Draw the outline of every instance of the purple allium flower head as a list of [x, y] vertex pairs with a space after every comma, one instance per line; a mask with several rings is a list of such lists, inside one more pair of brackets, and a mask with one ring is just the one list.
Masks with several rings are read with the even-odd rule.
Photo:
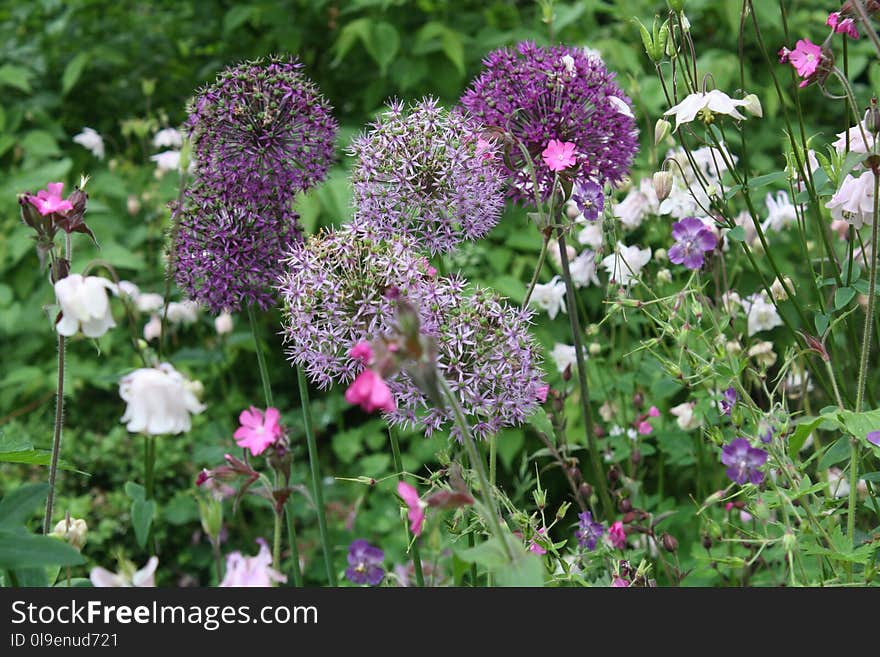
[[587, 181], [584, 183], [576, 183], [570, 200], [575, 204], [578, 210], [587, 221], [595, 221], [603, 211], [605, 199], [603, 188], [593, 181]]
[[595, 522], [590, 511], [584, 511], [579, 514], [578, 519], [578, 527], [575, 531], [575, 536], [580, 547], [585, 548], [591, 551], [595, 549], [598, 541], [604, 533], [604, 529], [601, 523]]
[[337, 126], [330, 107], [317, 88], [302, 72], [302, 64], [292, 59], [273, 58], [244, 63], [223, 70], [214, 82], [201, 90], [189, 106], [186, 127], [192, 140], [196, 177], [226, 194], [231, 199], [261, 202], [278, 198], [288, 201], [298, 192], [310, 188], [323, 179], [334, 155], [334, 142]]
[[350, 544], [347, 558], [349, 565], [345, 572], [346, 578], [353, 583], [361, 585], [366, 584], [372, 586], [376, 586], [384, 579], [385, 571], [383, 567], [384, 553], [380, 548], [372, 546], [365, 539], [357, 539]]
[[239, 310], [254, 304], [264, 309], [276, 304], [273, 288], [282, 269], [279, 254], [286, 253], [300, 238], [297, 223], [298, 216], [286, 202], [258, 204], [244, 201], [234, 203], [212, 189], [198, 183], [185, 192], [182, 205], [177, 211], [178, 229], [175, 241], [174, 275], [177, 283], [188, 297], [202, 304], [215, 314]]
[[868, 432], [866, 436], [867, 441], [872, 445], [880, 447], [880, 429]]
[[482, 238], [498, 221], [504, 203], [503, 176], [495, 143], [481, 139], [482, 128], [460, 111], [449, 112], [438, 106], [436, 100], [427, 98], [408, 108], [400, 102], [393, 102], [370, 130], [353, 141], [350, 152], [357, 160], [352, 174], [354, 213], [352, 224], [369, 227], [377, 237], [406, 236], [433, 253], [449, 251], [462, 240]]
[[683, 264], [687, 269], [698, 270], [704, 265], [704, 254], [715, 249], [717, 245], [717, 236], [697, 217], [686, 217], [679, 221], [674, 223], [672, 227], [672, 235], [676, 242], [668, 251], [669, 260], [676, 264]]
[[768, 456], [767, 452], [761, 449], [750, 446], [748, 440], [741, 438], [737, 438], [722, 448], [721, 462], [728, 467], [726, 473], [729, 478], [736, 483], [742, 485], [748, 482], [755, 484], [762, 483], [765, 474], [759, 469], [767, 460]]
[[[540, 162], [540, 155], [551, 140], [574, 143], [577, 155], [576, 178], [593, 180], [603, 186], [607, 181], [615, 185], [626, 175], [638, 148], [637, 129], [632, 113], [622, 110], [630, 103], [600, 59], [589, 57], [582, 48], [563, 46], [543, 47], [525, 41], [514, 48], [492, 51], [484, 60], [484, 69], [461, 99], [462, 106], [488, 127], [502, 130], [522, 144], [535, 162], [540, 196], [546, 200], [551, 192], [555, 173]], [[521, 202], [532, 203], [534, 199], [532, 177], [524, 165], [518, 144], [509, 149], [510, 196]]]
[[732, 411], [738, 400], [738, 395], [734, 387], [730, 387], [722, 393], [722, 398], [718, 401], [719, 410], [725, 415], [730, 416]]

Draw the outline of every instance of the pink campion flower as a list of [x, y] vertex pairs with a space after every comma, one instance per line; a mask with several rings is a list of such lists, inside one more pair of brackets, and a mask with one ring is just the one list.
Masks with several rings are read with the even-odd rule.
[[283, 432], [280, 423], [280, 413], [278, 409], [271, 407], [267, 408], [264, 412], [252, 405], [249, 409], [242, 411], [239, 417], [240, 427], [234, 432], [234, 438], [240, 447], [249, 449], [255, 457], [265, 451], [268, 447], [276, 442]]
[[27, 199], [43, 216], [55, 213], [63, 215], [74, 208], [72, 203], [68, 200], [62, 198], [62, 194], [64, 185], [61, 181], [54, 183], [48, 183], [47, 189], [38, 191], [37, 196], [28, 195]]
[[611, 587], [616, 588], [627, 588], [631, 585], [624, 579], [618, 576], [612, 578]]
[[265, 541], [261, 540], [259, 553], [253, 557], [246, 557], [237, 551], [227, 555], [225, 579], [218, 585], [222, 587], [271, 587], [276, 582], [287, 582], [287, 577], [272, 568], [272, 556]]
[[615, 521], [609, 529], [608, 535], [612, 545], [616, 548], [623, 549], [626, 547], [626, 535], [624, 530], [622, 521]]
[[476, 144], [475, 155], [478, 159], [482, 159], [484, 161], [491, 161], [495, 159], [496, 147], [492, 142], [482, 137], [479, 137]]
[[653, 428], [647, 420], [642, 420], [637, 426], [637, 430], [639, 434], [643, 435], [647, 435], [653, 432]]
[[535, 394], [537, 399], [541, 404], [545, 403], [550, 389], [550, 384], [544, 384], [536, 389]]
[[528, 548], [529, 551], [535, 554], [539, 555], [543, 555], [547, 553], [547, 550], [538, 543], [536, 539], [539, 537], [545, 538], [546, 533], [546, 529], [542, 527], [537, 530], [536, 535], [532, 539]]
[[360, 405], [364, 410], [371, 413], [377, 410], [381, 410], [390, 413], [396, 410], [396, 403], [387, 384], [377, 373], [370, 369], [364, 369], [357, 377], [348, 388], [345, 393], [345, 398], [348, 403]]
[[398, 483], [397, 490], [399, 496], [401, 497], [408, 508], [408, 518], [410, 522], [410, 530], [416, 538], [421, 535], [425, 518], [425, 510], [428, 506], [426, 502], [422, 501], [416, 489], [411, 485], [402, 481]]
[[832, 29], [834, 33], [844, 34], [855, 40], [859, 39], [860, 36], [854, 20], [850, 17], [842, 18], [840, 12], [831, 12], [827, 18], [826, 23]]
[[804, 87], [815, 81], [821, 82], [830, 74], [832, 64], [830, 51], [824, 51], [822, 47], [813, 43], [807, 39], [802, 39], [797, 41], [795, 49], [791, 51], [784, 49], [780, 51], [780, 62], [785, 63], [790, 63], [795, 69], [798, 75], [803, 79], [799, 86]]
[[655, 406], [651, 406], [648, 412], [648, 416], [651, 417], [659, 417], [660, 413], [659, 409]]
[[575, 144], [571, 142], [562, 142], [558, 140], [550, 140], [542, 155], [543, 160], [550, 170], [556, 172], [562, 171], [570, 167], [576, 163], [575, 151]]
[[361, 361], [365, 364], [369, 364], [373, 358], [373, 351], [368, 342], [360, 342], [349, 351], [349, 356], [353, 359]]

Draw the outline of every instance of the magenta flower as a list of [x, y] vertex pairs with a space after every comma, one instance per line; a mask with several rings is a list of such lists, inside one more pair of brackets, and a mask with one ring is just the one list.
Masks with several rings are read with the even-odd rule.
[[349, 355], [352, 359], [361, 361], [365, 364], [369, 364], [373, 358], [373, 351], [368, 342], [361, 342], [357, 344], [350, 350]]
[[47, 189], [38, 191], [37, 196], [28, 195], [27, 199], [43, 216], [55, 213], [63, 215], [74, 208], [72, 203], [61, 196], [64, 186], [63, 182], [47, 183]]
[[578, 519], [578, 527], [575, 531], [575, 536], [580, 547], [585, 548], [590, 551], [595, 549], [598, 541], [604, 533], [604, 529], [601, 523], [595, 522], [590, 511], [584, 511], [579, 514]]
[[276, 582], [287, 582], [287, 577], [272, 568], [272, 556], [265, 542], [260, 540], [260, 551], [255, 557], [246, 557], [236, 551], [227, 556], [225, 576], [219, 587], [270, 587]]
[[659, 409], [655, 406], [651, 406], [649, 409], [648, 416], [651, 417], [659, 417], [660, 413]]
[[345, 392], [345, 398], [348, 403], [360, 405], [365, 411], [371, 413], [377, 410], [382, 410], [388, 413], [396, 411], [396, 404], [387, 383], [375, 372], [370, 369], [365, 369], [358, 375]]
[[717, 236], [697, 217], [686, 217], [679, 221], [674, 223], [672, 227], [672, 235], [676, 242], [668, 251], [669, 260], [676, 264], [683, 264], [687, 269], [698, 270], [703, 266], [705, 253], [713, 251], [717, 245]]
[[427, 505], [420, 497], [416, 489], [408, 483], [402, 481], [398, 483], [397, 492], [408, 508], [408, 518], [410, 521], [410, 530], [416, 538], [421, 534], [425, 518], [425, 509]]
[[613, 523], [609, 529], [609, 538], [612, 544], [615, 548], [622, 549], [626, 548], [626, 536], [622, 521], [617, 521]]
[[545, 403], [550, 389], [550, 384], [544, 384], [537, 387], [535, 392], [537, 400], [541, 403]]
[[768, 457], [767, 452], [758, 448], [751, 447], [748, 441], [743, 438], [736, 438], [727, 445], [723, 447], [721, 460], [724, 465], [728, 466], [726, 473], [729, 478], [736, 483], [742, 485], [748, 482], [755, 484], [761, 483], [764, 478], [764, 474], [759, 468], [764, 465]]
[[648, 435], [652, 433], [653, 429], [652, 425], [646, 420], [642, 420], [644, 421], [639, 422], [637, 426], [637, 430], [640, 435]]
[[631, 585], [624, 579], [616, 575], [612, 580], [611, 587], [616, 588], [627, 588]]
[[875, 431], [868, 432], [866, 436], [867, 441], [871, 444], [880, 447], [880, 430], [873, 430]]
[[544, 162], [551, 171], [557, 172], [562, 171], [572, 166], [576, 163], [575, 148], [575, 144], [571, 142], [564, 142], [557, 140], [550, 140], [548, 144], [542, 153], [542, 158]]
[[349, 567], [345, 571], [345, 577], [355, 584], [367, 584], [371, 586], [376, 586], [384, 579], [385, 571], [382, 565], [384, 560], [384, 552], [379, 548], [372, 546], [364, 539], [357, 539], [350, 544], [348, 558]]
[[539, 537], [546, 540], [546, 528], [542, 528], [538, 529], [535, 535], [532, 539], [528, 547], [528, 550], [533, 553], [539, 555], [543, 555], [547, 553], [547, 551], [537, 540]]
[[829, 14], [825, 24], [832, 28], [834, 33], [845, 34], [856, 41], [860, 36], [854, 20], [850, 17], [842, 18], [840, 12], [833, 12]]
[[803, 79], [799, 86], [804, 87], [813, 82], [821, 82], [825, 80], [833, 69], [833, 58], [831, 52], [805, 39], [797, 40], [796, 47], [793, 51], [783, 47], [779, 52], [780, 63], [790, 63], [795, 69], [798, 75]]
[[240, 447], [248, 449], [256, 457], [277, 441], [283, 432], [282, 428], [279, 423], [280, 417], [280, 411], [273, 407], [269, 407], [264, 412], [252, 405], [249, 409], [243, 410], [239, 416], [240, 426], [234, 433], [234, 439]]

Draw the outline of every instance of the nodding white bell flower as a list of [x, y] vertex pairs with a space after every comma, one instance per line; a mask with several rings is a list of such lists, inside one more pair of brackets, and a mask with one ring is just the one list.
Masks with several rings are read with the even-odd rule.
[[602, 260], [601, 265], [608, 272], [611, 282], [624, 287], [631, 285], [638, 276], [645, 265], [650, 261], [652, 252], [650, 248], [641, 249], [637, 246], [628, 246], [618, 241], [616, 251]]
[[736, 109], [740, 107], [748, 107], [751, 103], [745, 100], [739, 100], [733, 99], [719, 90], [715, 89], [707, 93], [699, 92], [688, 95], [683, 101], [666, 111], [664, 115], [674, 115], [676, 119], [676, 130], [681, 124], [693, 121], [698, 115], [707, 113], [727, 115], [739, 120], [743, 120], [747, 118]]
[[845, 220], [857, 229], [865, 225], [871, 225], [873, 218], [874, 194], [875, 176], [871, 170], [863, 172], [857, 179], [848, 173], [837, 191], [826, 205], [831, 211], [832, 220]]
[[[564, 372], [569, 367], [573, 370], [577, 367], [576, 350], [574, 346], [556, 343], [550, 354], [560, 373]], [[583, 358], [587, 358], [586, 353]]]
[[170, 364], [162, 363], [158, 367], [138, 369], [120, 379], [119, 396], [128, 404], [121, 421], [126, 423], [127, 431], [134, 433], [144, 433], [149, 435], [178, 434], [187, 431], [191, 428], [191, 415], [201, 413], [207, 407], [199, 401], [196, 394], [200, 384], [189, 381]]
[[625, 198], [614, 206], [614, 215], [627, 229], [634, 229], [640, 226], [646, 215], [659, 213], [660, 202], [654, 189], [652, 179], [646, 177], [641, 180], [638, 186], [630, 189]]
[[179, 130], [172, 128], [166, 128], [158, 131], [154, 136], [152, 141], [153, 147], [158, 149], [161, 148], [180, 149], [183, 144], [183, 138]]
[[751, 295], [742, 301], [743, 307], [747, 314], [747, 331], [749, 338], [758, 332], [770, 330], [783, 324], [774, 304], [769, 299], [765, 291]]
[[797, 217], [796, 207], [791, 201], [787, 192], [783, 190], [779, 190], [774, 197], [773, 193], [768, 193], [765, 200], [768, 211], [768, 216], [761, 226], [764, 231], [771, 229], [775, 231], [781, 231], [796, 221]]
[[169, 171], [177, 171], [180, 165], [180, 151], [176, 150], [167, 150], [151, 156], [150, 160], [155, 162], [159, 173], [163, 173]]
[[629, 105], [622, 99], [616, 96], [611, 95], [606, 98], [616, 110], [619, 113], [630, 118], [635, 118], [635, 117]]
[[191, 324], [197, 321], [200, 307], [197, 303], [191, 300], [184, 300], [180, 302], [172, 302], [168, 303], [167, 320], [173, 324]]
[[233, 319], [230, 313], [224, 312], [217, 316], [214, 321], [215, 330], [218, 335], [225, 335], [231, 333], [233, 329]]
[[846, 131], [837, 134], [838, 139], [832, 144], [839, 154], [843, 154], [847, 152], [847, 135], [849, 139], [849, 152], [863, 153], [867, 153], [874, 148], [876, 141], [876, 137], [870, 130], [865, 120], [856, 125], [851, 127]]
[[103, 160], [105, 156], [105, 147], [102, 136], [92, 128], [88, 127], [84, 127], [82, 131], [73, 137], [73, 141], [87, 149], [99, 160]]
[[68, 338], [81, 330], [85, 336], [93, 338], [100, 337], [116, 324], [112, 316], [107, 290], [115, 292], [115, 286], [109, 280], [94, 276], [84, 277], [78, 274], [72, 274], [54, 283], [57, 301], [61, 308], [61, 316], [56, 325], [57, 333]]
[[597, 273], [597, 265], [595, 252], [589, 249], [584, 249], [578, 256], [571, 261], [570, 270], [573, 283], [578, 288], [585, 287], [591, 285], [601, 285]]
[[550, 319], [555, 319], [559, 311], [566, 312], [565, 298], [565, 283], [561, 280], [559, 276], [554, 276], [548, 284], [536, 284], [529, 302], [536, 305], [540, 308], [546, 311]]
[[702, 419], [694, 413], [695, 406], [695, 402], [685, 402], [674, 407], [670, 408], [670, 413], [676, 417], [677, 426], [686, 432], [698, 428], [702, 425]]

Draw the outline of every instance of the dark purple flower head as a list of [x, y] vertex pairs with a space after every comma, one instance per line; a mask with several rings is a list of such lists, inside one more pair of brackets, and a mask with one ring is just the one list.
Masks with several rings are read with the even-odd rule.
[[602, 524], [594, 521], [590, 511], [584, 511], [578, 515], [578, 527], [575, 531], [575, 536], [580, 547], [585, 548], [590, 551], [594, 550], [604, 531]]
[[587, 221], [595, 221], [603, 211], [605, 198], [603, 187], [592, 181], [588, 181], [584, 183], [577, 183], [574, 188], [571, 199], [579, 211]]
[[868, 432], [866, 436], [867, 441], [872, 445], [880, 447], [880, 429]]
[[722, 393], [722, 398], [718, 401], [719, 410], [725, 415], [730, 416], [732, 411], [738, 400], [738, 395], [734, 387], [730, 387]]
[[352, 175], [355, 212], [352, 223], [361, 226], [368, 226], [375, 235], [381, 238], [404, 236], [433, 253], [449, 251], [462, 240], [482, 238], [497, 222], [504, 204], [503, 175], [497, 145], [480, 137], [483, 129], [461, 111], [447, 112], [433, 99], [425, 99], [407, 109], [399, 102], [393, 102], [368, 133], [355, 138], [349, 152], [357, 158]]
[[742, 485], [748, 482], [755, 484], [762, 483], [765, 474], [759, 469], [767, 462], [768, 454], [764, 450], [750, 446], [748, 440], [741, 438], [736, 438], [727, 445], [723, 447], [721, 460], [724, 465], [728, 466], [726, 473], [729, 478], [736, 483]]
[[376, 586], [384, 579], [385, 571], [383, 567], [384, 553], [380, 548], [372, 546], [364, 539], [357, 539], [351, 543], [347, 557], [349, 565], [345, 572], [346, 578], [353, 583], [361, 585], [366, 584], [372, 586]]
[[679, 221], [674, 223], [672, 227], [672, 235], [676, 242], [668, 251], [669, 260], [676, 264], [683, 264], [687, 269], [698, 270], [704, 265], [704, 253], [713, 251], [717, 245], [717, 237], [701, 220], [695, 217], [686, 217]]
[[211, 188], [197, 184], [185, 192], [181, 208], [175, 210], [179, 225], [175, 241], [174, 274], [177, 284], [188, 297], [202, 304], [215, 314], [227, 311], [237, 311], [254, 304], [264, 309], [275, 304], [274, 286], [283, 266], [279, 255], [287, 252], [300, 238], [297, 223], [298, 216], [286, 202], [256, 204], [245, 200], [235, 203]]
[[334, 155], [334, 142], [337, 126], [328, 104], [314, 84], [302, 74], [302, 64], [292, 59], [273, 58], [240, 64], [223, 70], [214, 82], [201, 90], [189, 106], [186, 127], [192, 140], [196, 177], [226, 194], [230, 199], [263, 202], [276, 199], [290, 200], [297, 192], [310, 188], [323, 179]]
[[[574, 143], [577, 161], [574, 167], [576, 179], [593, 180], [603, 186], [607, 181], [615, 185], [626, 175], [638, 148], [637, 129], [628, 101], [599, 57], [591, 57], [581, 48], [563, 46], [543, 47], [524, 41], [514, 48], [492, 51], [484, 60], [484, 70], [473, 82], [460, 101], [485, 126], [506, 132], [523, 145], [536, 165], [537, 181], [541, 197], [546, 199], [550, 195], [555, 173], [541, 163], [541, 153], [552, 140]], [[521, 202], [534, 203], [533, 179], [525, 166], [518, 144], [509, 149], [510, 196]]]

